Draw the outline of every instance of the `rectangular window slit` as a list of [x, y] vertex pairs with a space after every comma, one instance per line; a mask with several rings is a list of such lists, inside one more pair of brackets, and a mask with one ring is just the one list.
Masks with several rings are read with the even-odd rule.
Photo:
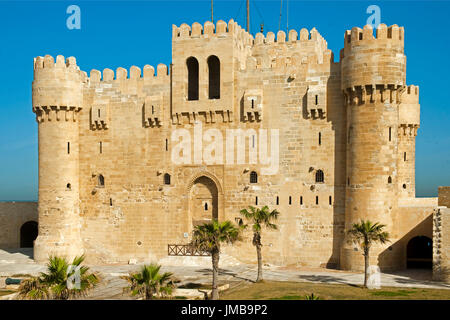
[[67, 154], [70, 154], [70, 142], [67, 142]]

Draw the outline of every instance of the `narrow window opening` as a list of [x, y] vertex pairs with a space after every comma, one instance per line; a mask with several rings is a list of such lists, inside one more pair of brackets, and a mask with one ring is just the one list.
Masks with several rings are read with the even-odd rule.
[[207, 211], [208, 211], [208, 204], [206, 201], [204, 205], [204, 210]]
[[152, 114], [154, 114], [154, 106], [152, 104]]
[[101, 155], [102, 153], [102, 142], [99, 142], [99, 149]]
[[67, 154], [70, 154], [70, 142], [67, 142]]
[[320, 197], [316, 196], [316, 205], [320, 204], [319, 203], [319, 198]]
[[393, 128], [389, 127], [389, 141], [391, 141], [392, 137], [392, 129]]
[[186, 62], [188, 71], [188, 100], [198, 100], [199, 98], [199, 65], [197, 59], [193, 57], [189, 57]]
[[103, 175], [101, 173], [98, 177], [98, 186], [100, 187], [104, 187], [105, 185], [105, 180]]
[[251, 99], [251, 108], [254, 109], [254, 99]]
[[255, 205], [258, 205], [258, 198], [256, 195], [255, 200]]
[[279, 205], [279, 196], [277, 196], [276, 199], [276, 205]]
[[69, 182], [66, 186], [67, 190], [71, 190], [71, 185]]
[[165, 150], [168, 151], [168, 139], [165, 139]]
[[101, 112], [99, 108], [98, 110], [98, 115], [99, 119], [101, 115]]
[[207, 60], [209, 75], [209, 99], [220, 99], [220, 61], [218, 57], [216, 56], [210, 56]]
[[318, 105], [318, 95], [315, 95], [315, 105]]
[[289, 205], [293, 204], [292, 203], [292, 199], [290, 195], [289, 197]]
[[329, 196], [329, 205], [332, 205], [332, 196]]
[[300, 196], [300, 205], [303, 205], [303, 198], [304, 197]]
[[256, 172], [254, 171], [253, 170], [250, 174], [250, 183], [257, 183], [258, 181], [258, 176]]
[[391, 184], [392, 183], [392, 179], [390, 175], [388, 178], [388, 184]]
[[112, 203], [112, 198], [108, 199], [110, 200], [110, 206], [114, 205]]
[[164, 176], [164, 184], [166, 185], [170, 185], [171, 181], [171, 177], [170, 174], [166, 173]]
[[255, 148], [255, 135], [252, 135], [252, 148]]
[[322, 170], [317, 170], [315, 178], [316, 183], [323, 183], [324, 181], [324, 174]]
[[406, 151], [405, 153], [404, 151], [404, 161], [407, 161]]
[[319, 134], [318, 141], [320, 147], [321, 144], [321, 132], [319, 132]]

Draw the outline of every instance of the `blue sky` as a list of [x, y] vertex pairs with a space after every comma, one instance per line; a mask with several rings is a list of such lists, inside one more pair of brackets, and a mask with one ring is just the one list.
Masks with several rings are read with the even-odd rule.
[[[33, 57], [45, 54], [75, 56], [82, 70], [124, 67], [128, 69], [132, 64], [142, 68], [145, 64], [156, 65], [161, 62], [167, 64], [171, 63], [171, 24], [202, 22], [210, 20], [210, 0], [194, 1], [44, 1], [0, 1], [0, 200], [36, 200], [38, 183], [37, 128], [31, 104], [31, 86], [33, 74]], [[296, 29], [316, 27], [327, 41], [337, 60], [342, 46], [344, 31], [354, 26], [364, 26], [368, 17], [366, 10], [369, 5], [376, 4], [381, 8], [381, 22], [388, 25], [395, 24], [405, 27], [405, 49], [407, 57], [407, 83], [420, 86], [421, 126], [416, 142], [416, 196], [436, 196], [438, 185], [450, 185], [450, 117], [448, 102], [450, 63], [449, 55], [450, 39], [448, 28], [450, 1], [301, 1], [289, 0], [289, 28]], [[252, 1], [251, 26], [253, 33], [259, 29], [259, 24], [264, 21], [265, 31], [278, 31], [280, 11], [280, 1]], [[229, 1], [215, 0], [215, 20], [233, 18], [245, 27], [245, 5], [243, 0]], [[70, 30], [66, 27], [67, 7], [73, 3], [81, 8], [81, 30]], [[281, 28], [286, 30], [286, 13], [285, 0]]]

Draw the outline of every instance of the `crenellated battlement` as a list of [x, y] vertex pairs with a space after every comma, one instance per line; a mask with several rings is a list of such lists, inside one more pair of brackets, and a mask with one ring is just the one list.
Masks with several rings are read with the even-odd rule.
[[282, 30], [278, 31], [276, 37], [275, 36], [274, 32], [268, 32], [265, 37], [263, 33], [257, 33], [254, 41], [254, 45], [271, 44], [294, 43], [300, 42], [301, 43], [314, 42], [318, 42], [326, 46], [327, 46], [327, 42], [319, 33], [316, 28], [313, 28], [310, 33], [306, 28], [300, 29], [300, 33], [293, 29], [289, 30], [288, 37], [286, 37], [286, 33]]
[[169, 71], [166, 65], [161, 63], [157, 66], [155, 75], [155, 68], [150, 65], [145, 65], [142, 72], [140, 68], [136, 66], [131, 66], [128, 74], [127, 69], [121, 67], [117, 68], [115, 73], [112, 69], [106, 68], [102, 72], [93, 68], [90, 72], [90, 83], [94, 84], [101, 82], [111, 82], [116, 81], [118, 82], [128, 80], [137, 80], [142, 79], [145, 81], [163, 80], [167, 80], [169, 76]]
[[[345, 32], [344, 51], [353, 47], [363, 45], [379, 45], [377, 44], [384, 45], [387, 40], [393, 45], [397, 45], [403, 47], [404, 41], [404, 28], [399, 26], [395, 24], [389, 27], [385, 24], [379, 24], [376, 30], [376, 33], [374, 37], [372, 26], [367, 25], [362, 29], [358, 27], [353, 27], [352, 29]], [[382, 40], [382, 42], [376, 42], [375, 40]]]
[[57, 55], [56, 60], [50, 55], [45, 55], [44, 57], [40, 56], [34, 58], [34, 80], [41, 79], [53, 79], [51, 78], [62, 80], [77, 81], [86, 82], [87, 78], [86, 72], [80, 70], [80, 69], [77, 65], [75, 57], [70, 57], [66, 59], [61, 55]]
[[203, 26], [199, 22], [194, 22], [191, 26], [185, 23], [182, 24], [178, 27], [175, 25], [172, 26], [172, 40], [174, 41], [190, 39], [207, 38], [215, 37], [222, 38], [231, 36], [239, 40], [245, 45], [253, 45], [253, 36], [250, 34], [236, 22], [232, 19], [227, 23], [222, 20], [217, 21], [216, 25], [210, 21], [206, 21]]

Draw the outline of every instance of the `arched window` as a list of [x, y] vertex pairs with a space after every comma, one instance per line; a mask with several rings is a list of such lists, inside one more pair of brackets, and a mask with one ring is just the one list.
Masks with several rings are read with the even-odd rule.
[[105, 183], [105, 180], [103, 175], [101, 173], [98, 177], [98, 186], [100, 187], [104, 187]]
[[257, 183], [258, 177], [256, 172], [254, 171], [253, 170], [250, 174], [250, 183]]
[[71, 190], [71, 184], [69, 183], [67, 183], [66, 188], [67, 190]]
[[208, 204], [206, 201], [204, 204], [204, 210], [207, 211], [208, 211]]
[[220, 99], [220, 61], [218, 57], [213, 55], [207, 59], [209, 75], [209, 99]]
[[316, 183], [323, 183], [324, 181], [324, 174], [322, 170], [317, 170], [316, 172], [315, 179]]
[[388, 178], [388, 184], [391, 184], [392, 183], [392, 179], [390, 175]]
[[34, 240], [37, 238], [38, 234], [38, 223], [34, 221], [28, 221], [21, 226], [20, 231], [20, 247], [22, 248], [33, 247], [34, 243]]
[[193, 57], [191, 57], [187, 59], [186, 63], [188, 71], [188, 100], [198, 100], [199, 98], [199, 65], [197, 59]]
[[170, 174], [166, 173], [164, 176], [164, 184], [169, 185], [170, 185], [171, 182], [170, 181], [171, 177]]

